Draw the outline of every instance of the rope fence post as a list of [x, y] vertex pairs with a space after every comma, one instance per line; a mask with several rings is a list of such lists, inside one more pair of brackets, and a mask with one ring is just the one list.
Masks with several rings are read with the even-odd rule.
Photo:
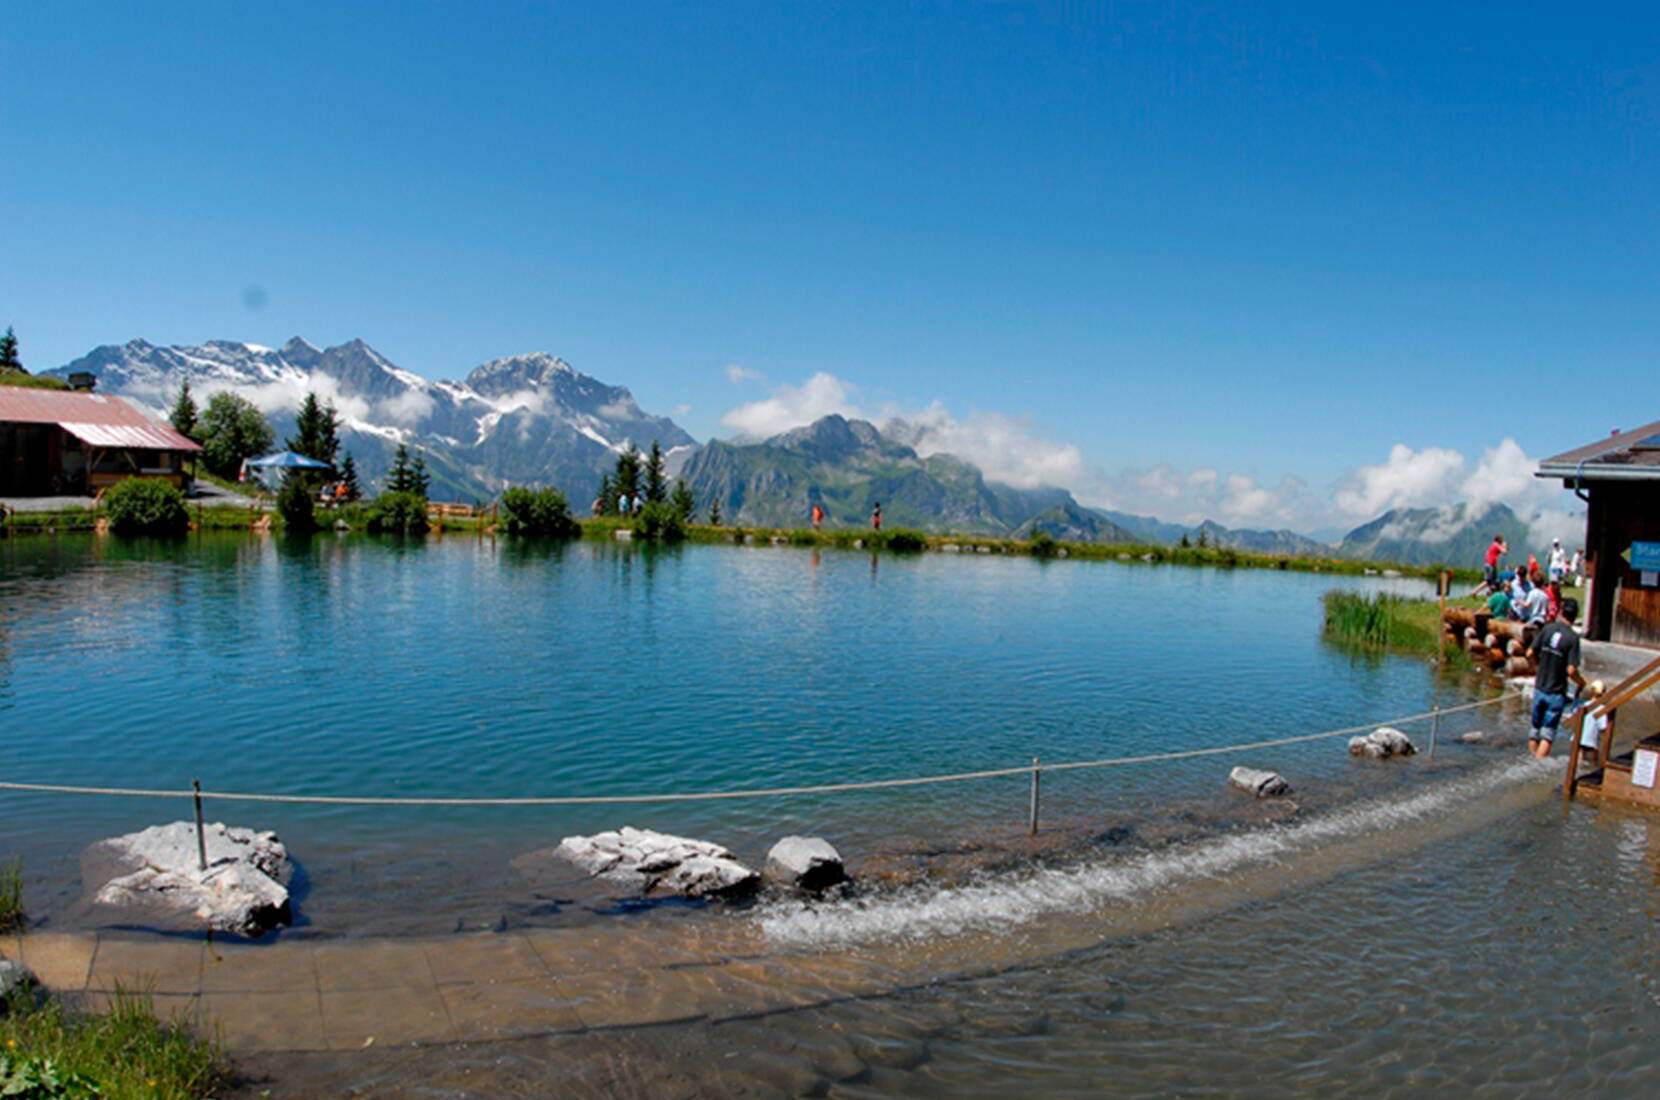
[[1032, 761], [1029, 822], [1030, 826], [1030, 834], [1035, 836], [1038, 832], [1039, 824], [1039, 804], [1040, 778], [1039, 757], [1033, 756]]
[[201, 794], [201, 785], [199, 779], [193, 779], [192, 783], [197, 837], [199, 870], [205, 873], [208, 865], [206, 855], [204, 818]]
[[1440, 705], [1436, 704], [1432, 710], [1429, 751], [1428, 755], [1429, 759], [1434, 759], [1440, 721]]

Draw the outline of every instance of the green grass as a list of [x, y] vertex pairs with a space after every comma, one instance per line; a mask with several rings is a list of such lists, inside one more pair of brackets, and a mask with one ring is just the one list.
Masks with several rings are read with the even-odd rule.
[[215, 1095], [229, 1080], [228, 1066], [217, 1042], [200, 1036], [185, 1025], [159, 1019], [148, 994], [117, 990], [105, 1014], [82, 1014], [66, 1009], [58, 1000], [36, 1003], [29, 994], [15, 994], [0, 1017], [0, 1056], [8, 1061], [10, 1074], [17, 1080], [19, 1065], [39, 1071], [48, 1061], [59, 1080], [86, 1083], [17, 1093], [28, 1098], [97, 1096], [106, 1100], [198, 1100]]
[[[1323, 597], [1324, 629], [1327, 637], [1365, 647], [1431, 658], [1440, 654], [1440, 613], [1437, 601], [1413, 599], [1387, 593], [1366, 593], [1339, 590], [1327, 592]], [[1448, 663], [1470, 663], [1462, 647], [1449, 647], [1445, 653]]]
[[17, 858], [0, 865], [0, 933], [21, 929], [25, 921], [25, 916], [22, 903], [22, 860]]
[[24, 388], [33, 388], [59, 390], [66, 390], [70, 388], [66, 382], [58, 378], [8, 371], [0, 372], [0, 385]]

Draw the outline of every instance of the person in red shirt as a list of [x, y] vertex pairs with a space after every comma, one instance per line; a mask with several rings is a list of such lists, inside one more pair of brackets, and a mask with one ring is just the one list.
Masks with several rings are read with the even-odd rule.
[[815, 502], [811, 508], [812, 528], [816, 531], [821, 529], [824, 517], [824, 510], [821, 504]]
[[1499, 589], [1499, 567], [1503, 556], [1508, 550], [1507, 543], [1502, 534], [1496, 534], [1492, 543], [1486, 551], [1485, 559], [1484, 580], [1482, 586], [1477, 590], [1477, 594], [1487, 594]]

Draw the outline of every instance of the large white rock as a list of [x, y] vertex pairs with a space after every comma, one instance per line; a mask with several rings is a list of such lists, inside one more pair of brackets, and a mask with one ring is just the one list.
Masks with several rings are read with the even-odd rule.
[[1258, 798], [1266, 798], [1283, 796], [1292, 793], [1291, 785], [1277, 772], [1237, 766], [1230, 771], [1228, 782], [1233, 786]]
[[742, 863], [727, 849], [713, 843], [628, 827], [585, 837], [564, 837], [556, 853], [593, 875], [634, 887], [646, 894], [658, 889], [690, 897], [727, 897], [749, 892], [759, 885], [760, 875]]
[[1416, 753], [1416, 747], [1404, 733], [1391, 727], [1380, 727], [1368, 735], [1352, 738], [1349, 742], [1349, 752], [1353, 755], [1360, 755], [1375, 759], [1381, 759], [1393, 756], [1410, 756]]
[[28, 990], [35, 985], [35, 975], [21, 964], [0, 958], [0, 1013], [4, 1013], [6, 1001], [15, 993]]
[[275, 834], [215, 823], [205, 825], [207, 870], [199, 868], [196, 828], [192, 822], [181, 821], [94, 843], [83, 856], [83, 877], [98, 904], [126, 908], [148, 909], [238, 935], [255, 936], [292, 920], [287, 884], [293, 871], [286, 850]]
[[818, 837], [786, 836], [769, 850], [763, 873], [767, 879], [781, 884], [811, 891], [820, 891], [844, 881], [847, 877], [842, 859], [836, 849], [827, 841]]

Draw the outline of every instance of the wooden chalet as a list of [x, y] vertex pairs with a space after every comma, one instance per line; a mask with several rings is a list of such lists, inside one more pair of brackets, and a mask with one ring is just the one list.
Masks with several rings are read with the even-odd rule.
[[1557, 455], [1542, 462], [1536, 477], [1558, 479], [1587, 502], [1585, 638], [1660, 648], [1660, 421]]
[[187, 490], [193, 478], [187, 465], [202, 448], [167, 425], [157, 425], [121, 398], [83, 390], [65, 391], [0, 385], [0, 496], [89, 495], [129, 477], [161, 478]]

